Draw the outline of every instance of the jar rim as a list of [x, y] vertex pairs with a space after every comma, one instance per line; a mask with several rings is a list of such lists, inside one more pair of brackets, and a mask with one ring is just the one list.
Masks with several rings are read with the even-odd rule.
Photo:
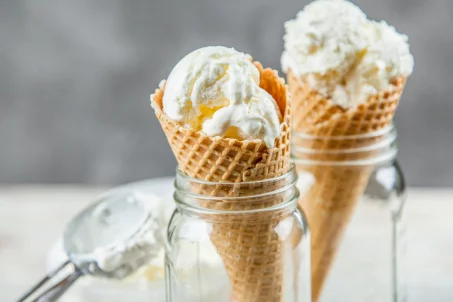
[[362, 134], [349, 135], [333, 136], [319, 136], [306, 133], [302, 132], [292, 132], [292, 136], [295, 137], [306, 140], [320, 140], [318, 139], [327, 140], [336, 140], [361, 139], [365, 139], [377, 137], [394, 132], [396, 133], [396, 130], [392, 122], [391, 124], [381, 129], [374, 131]]
[[239, 210], [224, 210], [208, 208], [188, 203], [183, 201], [178, 198], [174, 198], [176, 203], [178, 207], [190, 212], [194, 212], [198, 214], [223, 215], [234, 214], [234, 215], [249, 214], [263, 213], [264, 212], [278, 211], [290, 208], [290, 210], [296, 209], [298, 205], [298, 201], [300, 194], [298, 190], [296, 190], [296, 194], [292, 197], [280, 203], [267, 207], [259, 208], [255, 209]]
[[[295, 168], [295, 164], [292, 160], [290, 164], [290, 169], [286, 173], [276, 177], [272, 178], [254, 181], [236, 182], [218, 182], [203, 180], [189, 176], [182, 171], [179, 166], [176, 169], [176, 176], [191, 182], [192, 183], [200, 184], [205, 185], [210, 185], [215, 186], [213, 185], [232, 186], [243, 185], [245, 186], [250, 185], [254, 185], [268, 183], [277, 181], [282, 180], [291, 176], [296, 177], [297, 182], [297, 173], [294, 172]], [[175, 180], [175, 188], [177, 188], [177, 184]]]
[[[224, 201], [231, 200], [241, 200], [253, 198], [260, 198], [278, 194], [283, 192], [296, 185], [298, 178], [296, 174], [295, 177], [291, 179], [288, 183], [281, 187], [275, 190], [262, 193], [253, 195], [237, 196], [216, 196], [206, 195], [194, 193], [186, 193], [187, 191], [183, 189], [178, 188], [175, 183], [175, 191], [183, 194], [188, 197], [193, 198], [204, 200], [220, 200]], [[232, 183], [236, 185], [241, 185], [244, 183]], [[223, 186], [223, 183], [215, 183], [222, 186]], [[249, 183], [253, 184], [252, 182]]]
[[299, 133], [293, 134], [291, 155], [293, 160], [297, 165], [301, 164], [308, 165], [355, 166], [360, 166], [378, 164], [390, 161], [396, 158], [397, 152], [397, 148], [396, 144], [397, 134], [395, 127], [392, 124], [384, 128], [373, 132], [358, 135], [340, 136], [316, 136], [303, 133]]
[[[297, 151], [306, 154], [328, 154], [332, 155], [352, 153], [365, 152], [380, 150], [385, 148], [389, 146], [396, 141], [397, 135], [395, 130], [391, 132], [387, 132], [385, 136], [380, 140], [368, 145], [364, 145], [357, 147], [342, 149], [315, 149], [304, 147], [299, 146], [292, 144], [292, 148]], [[330, 138], [327, 139], [330, 140]]]
[[294, 156], [291, 157], [296, 164], [311, 165], [338, 166], [365, 166], [378, 164], [387, 162], [395, 159], [397, 155], [397, 150], [393, 149], [379, 155], [375, 156], [371, 158], [351, 160], [322, 160], [306, 159]]
[[[201, 180], [187, 175], [177, 168], [177, 173], [174, 185], [174, 200], [179, 208], [199, 214], [249, 214], [270, 211], [276, 211], [291, 207], [292, 204], [296, 209], [298, 199], [300, 194], [296, 187], [298, 176], [295, 170], [295, 165], [292, 161], [289, 171], [283, 175], [268, 179], [255, 181], [239, 182], [216, 182]], [[262, 198], [266, 199], [274, 196], [283, 196], [288, 191], [289, 193], [283, 201], [276, 204], [256, 208], [236, 209], [220, 209], [203, 206], [201, 202], [238, 202], [244, 204], [248, 202], [253, 202]], [[246, 192], [244, 195], [222, 196], [222, 194], [216, 195], [202, 194], [192, 191], [193, 185], [212, 186], [213, 189], [224, 188], [226, 191], [238, 189], [243, 186]], [[252, 192], [259, 187], [256, 185], [261, 185], [261, 188], [266, 188], [266, 184], [269, 184], [269, 190], [258, 190], [256, 194]], [[251, 187], [250, 194], [247, 194], [247, 186]], [[276, 189], [274, 184], [278, 184]]]

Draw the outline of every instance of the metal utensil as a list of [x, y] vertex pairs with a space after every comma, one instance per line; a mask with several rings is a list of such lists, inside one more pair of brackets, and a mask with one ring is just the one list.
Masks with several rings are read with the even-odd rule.
[[[131, 192], [120, 192], [116, 191], [102, 197], [97, 201], [76, 215], [67, 226], [63, 236], [64, 248], [68, 257], [68, 260], [41, 280], [21, 297], [17, 302], [31, 301], [36, 302], [47, 302], [56, 301], [80, 277], [86, 275], [114, 279], [121, 279], [133, 273], [139, 268], [150, 261], [155, 255], [155, 251], [149, 245], [143, 244], [143, 237], [152, 233], [151, 238], [155, 238], [155, 245], [164, 245], [163, 240], [153, 228], [158, 228], [156, 219], [148, 208], [146, 198]], [[68, 267], [72, 269], [55, 282]], [[119, 258], [127, 252], [129, 253], [125, 259]], [[50, 284], [50, 288], [44, 289]]]

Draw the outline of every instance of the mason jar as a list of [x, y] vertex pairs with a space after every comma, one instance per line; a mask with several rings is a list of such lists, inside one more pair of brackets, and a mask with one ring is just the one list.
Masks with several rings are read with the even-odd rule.
[[252, 182], [234, 183], [221, 183], [204, 181], [189, 177], [179, 170], [176, 175], [174, 199], [176, 203], [176, 209], [169, 223], [167, 234], [166, 266], [167, 302], [178, 302], [211, 302], [265, 302], [269, 301], [290, 302], [306, 302], [311, 300], [310, 269], [310, 241], [306, 221], [298, 206], [299, 193], [296, 187], [297, 175], [292, 164], [290, 171], [284, 175], [272, 179]]
[[383, 302], [388, 301], [400, 302], [407, 300], [404, 285], [404, 236], [403, 211], [406, 194], [403, 174], [396, 160], [397, 150], [396, 141], [397, 135], [393, 125], [381, 130], [362, 135], [321, 137], [298, 133], [293, 134], [292, 154], [299, 177], [298, 186], [301, 193], [300, 204], [306, 215], [310, 227], [312, 247], [312, 287], [313, 301]]

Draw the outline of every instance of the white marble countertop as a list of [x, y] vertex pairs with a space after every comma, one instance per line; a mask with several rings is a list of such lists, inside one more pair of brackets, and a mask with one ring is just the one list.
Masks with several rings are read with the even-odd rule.
[[[46, 186], [5, 186], [0, 189], [0, 301], [13, 301], [33, 283], [43, 276], [45, 269], [45, 258], [49, 248], [60, 234], [65, 224], [76, 213], [95, 198], [100, 193], [107, 188], [101, 188], [69, 186]], [[453, 302], [453, 229], [453, 189], [433, 189], [411, 188], [409, 192], [409, 197], [406, 209], [408, 229], [408, 243], [411, 251], [409, 256], [414, 268], [410, 273], [409, 284], [410, 302]], [[172, 180], [166, 179], [166, 186]]]

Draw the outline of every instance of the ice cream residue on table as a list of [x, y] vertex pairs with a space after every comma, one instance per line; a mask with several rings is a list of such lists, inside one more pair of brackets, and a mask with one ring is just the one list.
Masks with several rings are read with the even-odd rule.
[[407, 36], [398, 33], [394, 28], [383, 21], [378, 22], [367, 19], [363, 11], [352, 3], [344, 0], [318, 0], [311, 3], [298, 13], [296, 18], [285, 23], [286, 33], [284, 37], [285, 47], [281, 60], [282, 67], [285, 72], [290, 70], [310, 85], [322, 95], [329, 98], [337, 104], [345, 108], [351, 107], [366, 101], [368, 97], [386, 89], [391, 85], [391, 80], [399, 76], [409, 77], [413, 70], [414, 60], [409, 48]]

